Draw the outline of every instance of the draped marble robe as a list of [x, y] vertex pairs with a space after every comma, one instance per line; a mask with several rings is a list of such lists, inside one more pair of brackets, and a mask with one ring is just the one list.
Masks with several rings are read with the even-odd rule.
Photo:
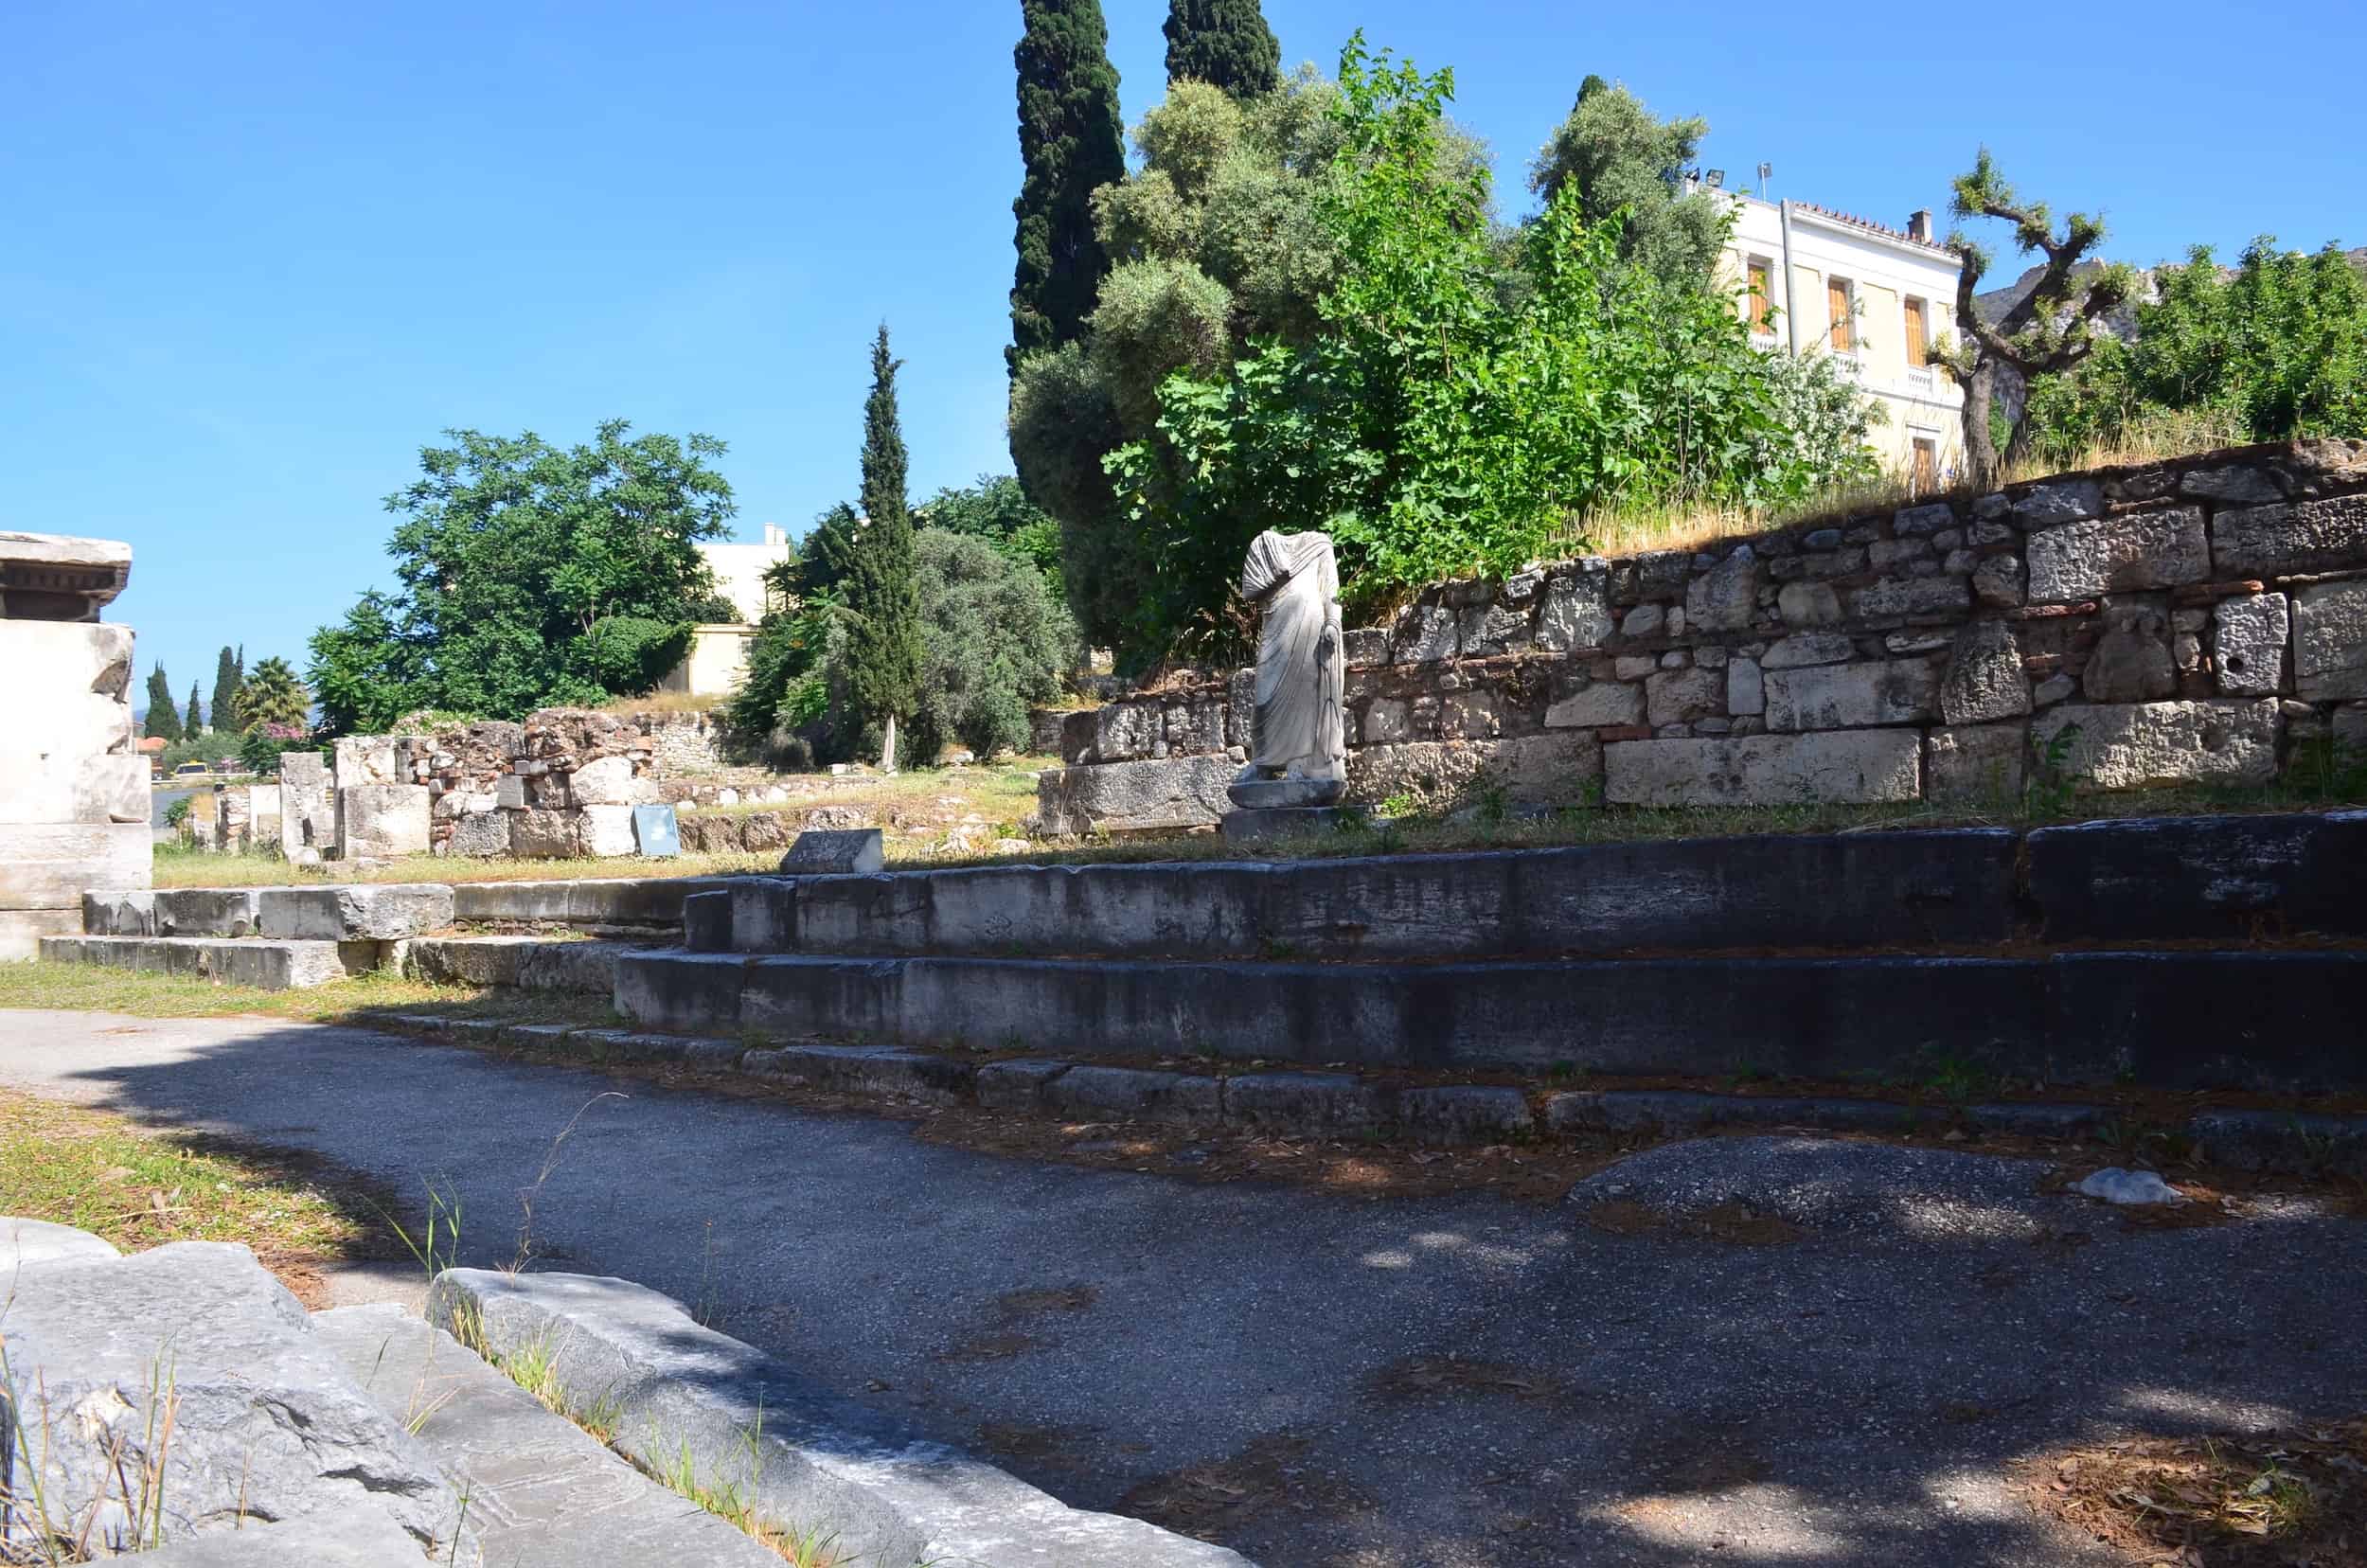
[[1287, 535], [1269, 529], [1253, 542], [1240, 581], [1241, 597], [1262, 609], [1256, 677], [1254, 756], [1229, 793], [1240, 806], [1329, 806], [1344, 792], [1344, 653], [1336, 561], [1330, 540], [1320, 531]]

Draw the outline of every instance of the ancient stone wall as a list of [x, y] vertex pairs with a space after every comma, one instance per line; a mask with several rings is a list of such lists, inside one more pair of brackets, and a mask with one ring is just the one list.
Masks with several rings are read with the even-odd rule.
[[[1558, 561], [1498, 581], [1454, 581], [1426, 589], [1388, 625], [1347, 633], [1350, 799], [1371, 802], [1404, 793], [1447, 800], [1486, 780], [1512, 804], [1543, 806], [2002, 800], [2019, 795], [2036, 768], [2081, 790], [2273, 780], [2305, 743], [2329, 739], [2367, 746], [2367, 442], [2318, 441], [2252, 448], [2034, 482], [1969, 500], [1948, 499], [1695, 549]], [[1248, 671], [1109, 704], [1065, 720], [1060, 749], [1071, 765], [1040, 780], [1040, 813], [1047, 831], [1173, 827], [1216, 821], [1224, 782], [1251, 742]]]

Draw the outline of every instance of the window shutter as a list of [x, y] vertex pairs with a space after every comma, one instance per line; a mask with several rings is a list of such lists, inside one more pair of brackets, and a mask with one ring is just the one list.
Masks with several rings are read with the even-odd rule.
[[1911, 367], [1922, 367], [1929, 364], [1928, 347], [1927, 304], [1923, 299], [1911, 297], [1907, 301], [1905, 318], [1907, 363]]
[[1847, 351], [1853, 347], [1853, 327], [1850, 312], [1848, 290], [1844, 282], [1838, 279], [1828, 279], [1828, 313], [1831, 324], [1830, 344], [1835, 351]]

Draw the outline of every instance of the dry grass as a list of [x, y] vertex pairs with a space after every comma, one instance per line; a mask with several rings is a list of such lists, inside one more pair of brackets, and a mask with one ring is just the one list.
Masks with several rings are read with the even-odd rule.
[[603, 999], [561, 992], [484, 990], [416, 981], [381, 971], [312, 989], [273, 991], [184, 976], [156, 974], [93, 965], [33, 962], [0, 965], [0, 1008], [102, 1011], [147, 1018], [253, 1016], [318, 1023], [345, 1022], [363, 1010], [428, 1010], [450, 1016], [605, 1025], [619, 1022]]
[[[1963, 500], [1973, 494], [1968, 484], [1917, 495], [1906, 476], [1885, 475], [1869, 483], [1839, 487], [1780, 508], [1755, 508], [1667, 502], [1611, 508], [1575, 519], [1554, 536], [1552, 555], [1586, 553], [1618, 556], [1656, 550], [1693, 549], [1777, 530], [1841, 522], [1942, 497]], [[2032, 457], [2009, 468], [2002, 483], [2008, 485], [2064, 474], [2149, 464], [2246, 444], [2249, 438], [2241, 432], [2198, 418], [2179, 417], [2133, 427], [2112, 443], [2091, 446], [2073, 457]]]
[[128, 1253], [185, 1239], [242, 1242], [309, 1306], [318, 1294], [321, 1266], [335, 1262], [394, 1256], [383, 1220], [387, 1201], [358, 1178], [304, 1154], [140, 1127], [124, 1117], [0, 1089], [0, 1213], [70, 1225], [100, 1236]]
[[2074, 1450], [2030, 1464], [2023, 1477], [2038, 1506], [2145, 1563], [2209, 1564], [2211, 1568], [2355, 1568], [2367, 1561], [2367, 1418], [2265, 1434], [2169, 1439], [2144, 1438]]
[[621, 717], [644, 715], [671, 715], [712, 712], [722, 707], [729, 698], [722, 695], [695, 695], [687, 693], [659, 691], [637, 697], [618, 697], [587, 711]]

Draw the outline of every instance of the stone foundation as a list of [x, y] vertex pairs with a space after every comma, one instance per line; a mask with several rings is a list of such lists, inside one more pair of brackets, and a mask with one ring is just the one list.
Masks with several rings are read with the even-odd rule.
[[[1693, 550], [1553, 562], [1499, 581], [1452, 581], [1425, 590], [1387, 626], [1347, 633], [1350, 800], [1450, 802], [1493, 789], [1509, 804], [1545, 807], [2013, 801], [2035, 776], [2084, 791], [2273, 780], [2303, 747], [2329, 739], [2367, 742], [2367, 443], [2332, 440], [2266, 446], [2042, 481]], [[1184, 681], [1061, 720], [1062, 768], [1040, 780], [1040, 823], [1057, 833], [1214, 825], [1221, 814], [1221, 785], [1251, 745], [1248, 673]]]

